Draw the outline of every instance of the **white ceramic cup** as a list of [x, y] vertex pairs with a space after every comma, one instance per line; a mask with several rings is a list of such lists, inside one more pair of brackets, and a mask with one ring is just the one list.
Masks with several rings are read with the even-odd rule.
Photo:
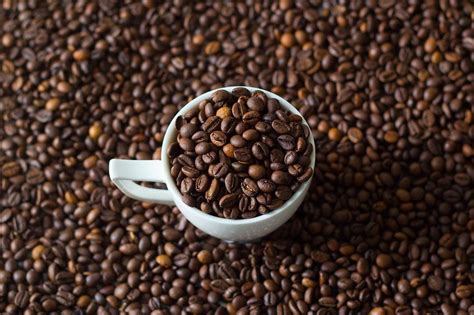
[[[286, 222], [295, 212], [303, 201], [311, 183], [311, 179], [303, 183], [295, 193], [280, 207], [266, 214], [247, 219], [227, 219], [207, 214], [196, 208], [188, 206], [182, 201], [182, 197], [170, 173], [170, 163], [167, 153], [167, 149], [172, 142], [176, 141], [177, 133], [175, 124], [177, 118], [198, 105], [202, 100], [209, 99], [214, 92], [222, 89], [231, 92], [234, 88], [243, 87], [253, 92], [258, 90], [263, 92], [269, 97], [277, 99], [283, 108], [293, 113], [301, 116], [297, 109], [278, 95], [261, 89], [244, 86], [235, 86], [213, 90], [199, 96], [191, 101], [179, 111], [171, 122], [164, 136], [161, 160], [133, 160], [111, 159], [109, 166], [109, 171], [112, 182], [126, 195], [134, 199], [168, 205], [176, 205], [185, 217], [195, 226], [210, 235], [228, 241], [236, 241], [240, 242], [254, 240], [269, 234]], [[157, 182], [166, 184], [167, 189], [158, 189], [141, 186], [133, 181]], [[311, 157], [311, 167], [315, 167], [315, 147], [314, 140], [311, 135], [308, 141], [312, 144], [313, 150]], [[309, 127], [303, 117], [302, 123]]]

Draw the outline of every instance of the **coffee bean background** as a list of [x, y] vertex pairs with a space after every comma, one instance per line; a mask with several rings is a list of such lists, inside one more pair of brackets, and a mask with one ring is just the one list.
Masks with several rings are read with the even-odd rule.
[[[192, 4], [186, 1], [100, 1], [27, 1], [5, 0], [0, 3], [0, 312], [24, 314], [116, 314], [120, 312], [161, 314], [198, 313], [221, 314], [426, 314], [472, 314], [474, 291], [474, 89], [474, 48], [473, 7], [471, 1], [393, 1], [348, 1], [292, 0], [222, 3], [215, 1]], [[259, 243], [230, 245], [209, 237], [189, 225], [176, 208], [134, 201], [122, 195], [111, 183], [107, 173], [107, 161], [114, 157], [138, 159], [160, 158], [162, 136], [174, 114], [189, 100], [210, 89], [239, 84], [255, 86], [275, 92], [294, 104], [307, 119], [317, 143], [317, 164], [308, 199], [290, 222]]]

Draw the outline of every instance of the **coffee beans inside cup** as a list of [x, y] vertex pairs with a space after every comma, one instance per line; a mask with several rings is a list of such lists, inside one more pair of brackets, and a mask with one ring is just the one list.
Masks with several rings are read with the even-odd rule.
[[177, 139], [168, 148], [167, 154], [171, 161], [171, 173], [182, 196], [183, 203], [207, 213], [228, 219], [250, 218], [267, 213], [283, 205], [304, 182], [311, 178], [313, 171], [311, 164], [311, 155], [313, 148], [308, 139], [311, 135], [308, 127], [302, 123], [302, 117], [283, 109], [278, 100], [267, 96], [263, 91], [251, 92], [244, 88], [236, 88], [230, 92], [219, 89], [208, 99], [201, 102], [198, 106], [176, 119]]

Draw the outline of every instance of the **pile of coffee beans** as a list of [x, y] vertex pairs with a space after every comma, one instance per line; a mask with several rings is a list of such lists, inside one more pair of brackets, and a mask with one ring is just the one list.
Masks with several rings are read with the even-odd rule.
[[[0, 313], [13, 314], [223, 314], [367, 314], [375, 315], [430, 314], [471, 315], [474, 309], [474, 31], [473, 2], [449, 0], [368, 0], [338, 1], [328, 0], [228, 1], [80, 0], [76, 1], [2, 0], [0, 10]], [[136, 201], [124, 196], [111, 182], [107, 173], [110, 158], [159, 159], [163, 135], [177, 111], [193, 98], [215, 88], [237, 85], [256, 86], [276, 93], [298, 108], [308, 123], [316, 142], [316, 166], [307, 198], [294, 217], [271, 236], [251, 244], [228, 244], [203, 234], [187, 222], [176, 208]]]
[[301, 116], [283, 109], [277, 99], [269, 97], [261, 90], [252, 93], [246, 88], [234, 88], [231, 93], [222, 89], [214, 92], [210, 98], [200, 102], [196, 107], [176, 119], [177, 137], [176, 142], [172, 142], [167, 150], [168, 156], [171, 160], [171, 173], [182, 195], [183, 202], [192, 207], [196, 207], [204, 212], [231, 219], [250, 218], [267, 213], [283, 205], [304, 182], [310, 179], [313, 173], [311, 158], [314, 148], [309, 142], [310, 130], [302, 121]]

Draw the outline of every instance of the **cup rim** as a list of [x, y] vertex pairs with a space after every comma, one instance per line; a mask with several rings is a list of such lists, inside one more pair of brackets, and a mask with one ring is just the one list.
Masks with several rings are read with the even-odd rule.
[[[291, 112], [298, 115], [302, 118], [302, 123], [311, 130], [309, 125], [299, 111], [290, 103], [280, 96], [264, 89], [248, 86], [229, 86], [214, 89], [204, 93], [195, 98], [190, 101], [177, 112], [168, 126], [163, 139], [162, 145], [161, 160], [163, 164], [163, 169], [165, 181], [168, 190], [171, 191], [173, 198], [182, 201], [182, 194], [178, 189], [170, 172], [170, 162], [167, 153], [167, 149], [172, 141], [176, 138], [177, 130], [175, 125], [177, 118], [198, 105], [201, 101], [209, 98], [215, 92], [219, 90], [225, 90], [229, 92], [236, 88], [246, 88], [252, 92], [261, 91], [270, 97], [275, 98], [279, 101], [282, 107]], [[232, 219], [219, 217], [214, 215], [208, 214], [195, 207], [188, 206], [182, 202], [185, 206], [195, 213], [196, 215], [204, 220], [211, 221], [214, 223], [223, 223], [233, 225], [242, 225], [264, 221], [283, 212], [291, 210], [291, 204], [295, 202], [300, 195], [305, 191], [307, 186], [311, 185], [312, 179], [314, 175], [316, 151], [316, 147], [314, 142], [314, 138], [311, 135], [309, 140], [313, 147], [312, 153], [310, 157], [313, 170], [313, 174], [306, 182], [302, 183], [296, 192], [294, 192], [290, 199], [286, 200], [281, 206], [273, 210], [268, 213], [251, 218], [241, 219]]]

